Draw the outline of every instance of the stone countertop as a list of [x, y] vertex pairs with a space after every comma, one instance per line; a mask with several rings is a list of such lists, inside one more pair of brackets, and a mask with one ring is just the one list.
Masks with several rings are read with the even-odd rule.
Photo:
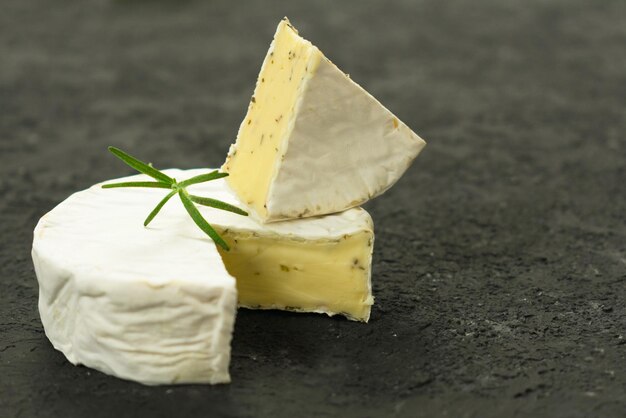
[[[622, 1], [388, 1], [320, 2], [260, 1], [234, 7], [226, 1], [58, 1], [8, 0], [0, 12], [0, 406], [2, 417], [218, 416], [281, 417], [303, 416], [380, 417], [384, 416], [545, 417], [623, 416], [626, 406], [626, 70], [626, 4]], [[29, 255], [33, 229], [39, 217], [77, 189], [127, 172], [105, 149], [114, 144], [160, 166], [194, 167], [220, 165], [244, 114], [262, 60], [276, 25], [284, 15], [343, 69], [427, 140], [429, 144], [397, 186], [367, 205], [377, 226], [373, 281], [376, 302], [369, 325], [316, 315], [240, 310], [234, 334], [230, 385], [147, 387], [69, 364], [46, 340], [37, 312], [37, 285]]]

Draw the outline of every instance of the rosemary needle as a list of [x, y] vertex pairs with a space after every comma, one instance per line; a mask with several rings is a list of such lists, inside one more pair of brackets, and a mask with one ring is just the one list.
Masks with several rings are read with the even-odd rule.
[[228, 173], [221, 173], [216, 170], [210, 173], [199, 175], [180, 182], [178, 187], [186, 187], [190, 185], [196, 184], [221, 178], [228, 176]]
[[149, 165], [133, 157], [119, 149], [111, 146], [108, 150], [123, 161], [128, 165], [133, 168], [140, 172], [148, 175], [152, 177], [161, 182], [172, 184], [175, 180]]
[[109, 188], [132, 187], [138, 187], [159, 188], [163, 188], [170, 189], [171, 185], [166, 183], [156, 182], [124, 182], [122, 183], [105, 184], [101, 187], [105, 188]]
[[240, 215], [247, 216], [247, 212], [244, 211], [235, 206], [226, 203], [215, 199], [193, 195], [189, 195], [190, 200], [195, 203], [223, 210], [232, 212]]
[[228, 245], [202, 216], [198, 210], [190, 199], [185, 189], [179, 189], [178, 192], [180, 198], [185, 208], [197, 226], [213, 239], [214, 242], [223, 248], [228, 251], [229, 249]]
[[229, 247], [213, 227], [204, 219], [194, 203], [232, 212], [246, 217], [248, 213], [233, 205], [211, 198], [191, 195], [187, 192], [186, 187], [196, 184], [218, 179], [228, 176], [228, 173], [221, 173], [216, 170], [209, 173], [198, 175], [183, 181], [179, 182], [157, 169], [145, 163], [115, 147], [108, 147], [109, 151], [125, 163], [134, 169], [155, 179], [157, 181], [146, 181], [111, 183], [101, 186], [106, 188], [141, 187], [170, 189], [171, 190], [157, 205], [150, 213], [144, 221], [144, 226], [147, 226], [174, 195], [178, 194], [186, 210], [196, 225], [204, 232], [218, 245], [228, 252]]
[[152, 220], [159, 212], [169, 199], [174, 196], [177, 192], [176, 190], [173, 190], [164, 197], [150, 213], [144, 222], [144, 226], [148, 226], [149, 224]]

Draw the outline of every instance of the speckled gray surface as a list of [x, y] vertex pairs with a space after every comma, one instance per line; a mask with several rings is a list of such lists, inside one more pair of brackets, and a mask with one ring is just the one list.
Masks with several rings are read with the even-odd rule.
[[[55, 1], [12, 0], [3, 2], [0, 25], [0, 417], [220, 416], [465, 417], [543, 416], [548, 417], [624, 416], [626, 412], [626, 48], [626, 4], [622, 1], [375, 1], [321, 2], [265, 1], [234, 7], [223, 1]], [[161, 166], [191, 167], [220, 164], [244, 114], [257, 72], [276, 24], [286, 14], [305, 36], [315, 42], [327, 55], [429, 141], [429, 145], [397, 186], [367, 206], [374, 218], [377, 236], [373, 279], [376, 302], [369, 325], [320, 316], [240, 310], [234, 336], [231, 386], [144, 387], [69, 364], [46, 340], [37, 313], [37, 286], [29, 255], [33, 227], [40, 216], [74, 191], [126, 172], [104, 149], [115, 144]]]

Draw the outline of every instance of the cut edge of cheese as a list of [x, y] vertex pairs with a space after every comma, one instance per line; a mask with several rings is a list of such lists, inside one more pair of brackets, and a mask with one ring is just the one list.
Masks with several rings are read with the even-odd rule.
[[[247, 207], [252, 209], [255, 217], [261, 220], [268, 218], [267, 198], [272, 182], [276, 175], [277, 165], [272, 163], [280, 158], [286, 151], [287, 143], [285, 139], [293, 129], [299, 98], [306, 85], [306, 81], [311, 77], [323, 57], [322, 53], [308, 41], [300, 37], [286, 17], [279, 24], [262, 65], [253, 95], [249, 104], [247, 114], [240, 126], [237, 137], [250, 139], [238, 141], [231, 146], [222, 170], [230, 173], [228, 181], [237, 192], [239, 198]], [[274, 170], [263, 169], [270, 164]], [[285, 83], [290, 87], [286, 89], [281, 85]]]
[[219, 250], [227, 270], [236, 279], [239, 298], [239, 306], [254, 309], [277, 309], [298, 312], [323, 313], [330, 316], [342, 315], [351, 320], [368, 322], [373, 301], [371, 286], [371, 266], [374, 238], [373, 229], [365, 229], [330, 239], [325, 238], [305, 241], [296, 237], [282, 237], [278, 239], [266, 236], [259, 236], [249, 231], [225, 230], [218, 228], [231, 247], [230, 251]]
[[330, 214], [358, 206], [389, 189], [402, 175], [425, 145], [424, 141], [372, 96], [327, 59], [318, 48], [299, 35], [286, 18], [280, 22], [261, 69], [247, 113], [239, 129], [236, 142], [231, 147], [222, 169], [230, 174], [227, 182], [256, 218], [263, 222], [269, 222]]

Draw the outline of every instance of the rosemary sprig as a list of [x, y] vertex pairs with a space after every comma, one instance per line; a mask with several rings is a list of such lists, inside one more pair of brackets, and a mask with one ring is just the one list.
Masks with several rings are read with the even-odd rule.
[[211, 198], [192, 195], [187, 192], [186, 187], [196, 184], [218, 179], [228, 176], [228, 173], [221, 173], [216, 170], [209, 173], [203, 174], [178, 182], [152, 166], [143, 162], [115, 147], [108, 147], [109, 151], [132, 168], [155, 179], [157, 181], [146, 181], [111, 183], [103, 185], [101, 188], [141, 187], [171, 189], [171, 190], [157, 205], [150, 213], [144, 221], [144, 226], [147, 226], [174, 195], [178, 194], [186, 210], [197, 226], [211, 238], [214, 242], [225, 250], [229, 251], [229, 246], [208, 222], [204, 219], [194, 203], [232, 212], [246, 217], [248, 213], [233, 205]]

